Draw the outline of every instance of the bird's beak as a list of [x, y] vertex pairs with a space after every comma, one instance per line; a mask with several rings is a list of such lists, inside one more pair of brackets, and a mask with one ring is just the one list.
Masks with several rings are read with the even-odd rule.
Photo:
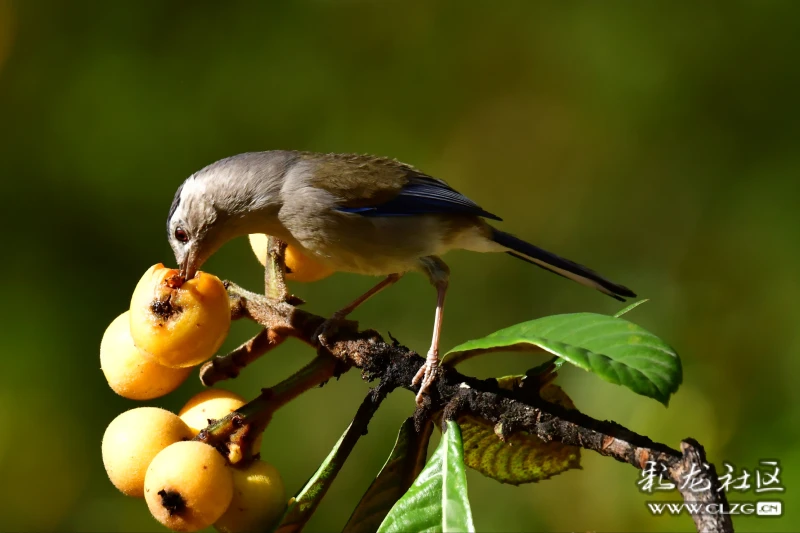
[[200, 265], [197, 265], [195, 259], [196, 255], [192, 250], [184, 256], [184, 258], [180, 266], [180, 273], [182, 278], [186, 280], [193, 279], [196, 274], [198, 270]]

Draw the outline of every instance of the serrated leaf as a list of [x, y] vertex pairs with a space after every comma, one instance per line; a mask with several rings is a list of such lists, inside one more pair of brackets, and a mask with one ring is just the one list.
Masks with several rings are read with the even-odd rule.
[[[524, 431], [518, 431], [507, 437], [505, 442], [498, 436], [492, 423], [472, 415], [462, 415], [457, 419], [462, 432], [465, 464], [491, 478], [501, 482], [516, 485], [544, 480], [570, 469], [580, 469], [580, 448], [555, 441], [545, 442], [537, 436]], [[538, 392], [543, 399], [570, 409], [575, 409], [571, 400], [561, 388], [553, 384], [547, 384]], [[511, 388], [518, 385], [524, 376], [509, 376], [497, 380], [501, 388]]]
[[463, 459], [463, 450], [460, 429], [455, 421], [447, 421], [447, 429], [436, 451], [410, 488], [393, 507], [379, 528], [379, 533], [434, 532], [445, 532], [474, 531], [471, 509], [468, 499], [466, 478]]
[[390, 510], [410, 487], [425, 465], [428, 443], [432, 432], [433, 424], [428, 422], [419, 434], [415, 431], [413, 418], [408, 418], [401, 427], [392, 452], [382, 469], [364, 495], [345, 526], [343, 533], [371, 533], [376, 531]]
[[498, 331], [480, 339], [469, 341], [454, 348], [446, 355], [445, 361], [452, 356], [458, 359], [495, 351], [532, 350], [543, 349], [583, 369], [596, 374], [606, 381], [625, 386], [639, 394], [653, 398], [667, 406], [670, 397], [678, 388], [682, 380], [682, 370], [680, 360], [676, 352], [658, 337], [639, 326], [621, 318], [592, 313], [578, 313], [550, 316], [515, 325]]

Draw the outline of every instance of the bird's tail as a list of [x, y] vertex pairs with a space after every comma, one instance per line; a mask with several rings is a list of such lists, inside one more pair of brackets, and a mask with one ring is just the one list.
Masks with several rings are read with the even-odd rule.
[[635, 293], [626, 287], [612, 282], [588, 268], [535, 246], [512, 235], [492, 228], [491, 239], [496, 243], [505, 248], [508, 254], [582, 284], [596, 289], [620, 301], [624, 301], [624, 297], [636, 297]]

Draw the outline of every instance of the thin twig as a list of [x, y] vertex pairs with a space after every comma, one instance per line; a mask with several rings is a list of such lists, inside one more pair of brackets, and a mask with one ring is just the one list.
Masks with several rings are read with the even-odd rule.
[[307, 390], [323, 385], [331, 378], [339, 375], [348, 368], [341, 362], [329, 356], [318, 356], [302, 369], [290, 377], [271, 388], [264, 388], [258, 397], [221, 419], [210, 422], [209, 426], [200, 432], [194, 439], [214, 446], [233, 464], [253, 458], [253, 444], [262, 433], [277, 410]]
[[286, 270], [285, 261], [286, 243], [272, 236], [268, 236], [267, 243], [267, 252], [265, 268], [265, 295], [271, 300], [276, 301], [285, 302], [295, 306], [301, 305], [305, 302], [298, 297], [291, 294], [288, 289], [285, 279], [285, 274]]
[[242, 369], [281, 344], [287, 337], [274, 330], [265, 328], [255, 336], [228, 354], [216, 357], [204, 364], [200, 369], [199, 376], [202, 383], [209, 387], [223, 380], [236, 378]]

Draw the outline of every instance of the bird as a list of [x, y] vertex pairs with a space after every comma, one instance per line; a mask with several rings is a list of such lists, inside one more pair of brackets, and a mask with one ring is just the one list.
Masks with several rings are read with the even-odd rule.
[[450, 271], [440, 256], [455, 248], [476, 252], [502, 252], [592, 288], [618, 300], [637, 296], [629, 288], [611, 281], [588, 268], [550, 252], [494, 227], [489, 222], [503, 221], [442, 181], [396, 159], [358, 154], [320, 153], [286, 150], [241, 153], [215, 162], [190, 175], [177, 189], [167, 217], [168, 240], [184, 278], [191, 279], [208, 259], [230, 239], [259, 232], [274, 236], [331, 271], [384, 277], [379, 283], [331, 316], [325, 323], [316, 341], [323, 341], [326, 327], [335, 325], [374, 295], [397, 282], [408, 272], [425, 274], [437, 292], [432, 339], [425, 361], [411, 382], [412, 387], [418, 385], [416, 403], [421, 406], [439, 374], [439, 344]]

